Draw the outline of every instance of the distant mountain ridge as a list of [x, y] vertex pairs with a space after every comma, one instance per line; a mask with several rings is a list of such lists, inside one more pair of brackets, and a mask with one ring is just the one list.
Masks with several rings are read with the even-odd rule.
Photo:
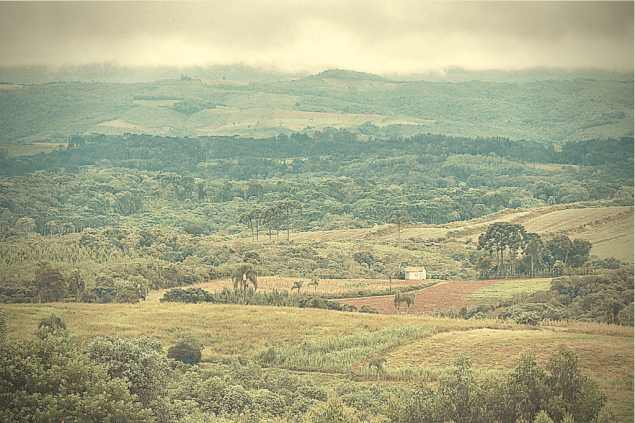
[[[452, 70], [445, 78], [460, 78], [451, 83], [448, 79], [411, 81], [387, 78], [374, 74], [342, 69], [331, 69], [312, 75], [283, 74], [241, 66], [220, 66], [208, 68], [159, 68], [149, 69], [119, 68], [107, 64], [79, 68], [49, 69], [40, 67], [0, 69], [0, 142], [11, 144], [55, 139], [62, 140], [74, 135], [96, 133], [115, 135], [129, 132], [180, 137], [214, 135], [264, 138], [297, 132], [311, 133], [329, 128], [346, 128], [361, 137], [394, 138], [426, 133], [472, 137], [498, 136], [518, 140], [524, 139], [556, 144], [587, 139], [617, 138], [633, 134], [633, 81], [625, 74], [584, 71], [553, 73], [570, 79], [546, 79], [550, 74], [549, 70], [525, 71], [522, 78], [542, 78], [522, 83], [513, 81], [513, 74], [500, 71], [479, 71]], [[614, 75], [616, 79], [595, 79], [595, 75]]]

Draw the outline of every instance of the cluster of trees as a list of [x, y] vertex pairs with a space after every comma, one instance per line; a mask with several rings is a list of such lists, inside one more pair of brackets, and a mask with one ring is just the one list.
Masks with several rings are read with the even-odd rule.
[[12, 283], [4, 283], [0, 290], [0, 302], [32, 302], [36, 303], [57, 302], [118, 303], [135, 303], [144, 300], [150, 289], [150, 282], [142, 276], [132, 274], [114, 278], [103, 275], [97, 278], [93, 285], [88, 288], [81, 272], [76, 270], [67, 276], [60, 268], [51, 265], [47, 262], [38, 262], [34, 280], [25, 280], [21, 285], [19, 281]]
[[545, 271], [550, 275], [562, 275], [567, 268], [580, 268], [590, 259], [589, 255], [592, 245], [589, 241], [579, 239], [571, 240], [566, 234], [557, 235], [546, 241], [539, 235], [535, 233], [527, 233], [523, 225], [504, 222], [498, 222], [489, 226], [485, 233], [480, 235], [478, 241], [478, 249], [485, 253], [476, 265], [480, 275], [483, 278], [527, 275], [531, 277], [541, 274]]
[[612, 269], [598, 275], [576, 276], [563, 276], [552, 279], [550, 291], [540, 291], [533, 294], [518, 294], [507, 300], [480, 300], [476, 304], [456, 310], [452, 310], [442, 314], [450, 317], [477, 318], [513, 319], [520, 323], [537, 324], [546, 319], [550, 320], [600, 322], [633, 326], [633, 315], [634, 281], [632, 268]]
[[[265, 368], [250, 359], [233, 356], [222, 368], [207, 370], [169, 358], [163, 351], [161, 344], [149, 337], [130, 339], [98, 337], [81, 349], [67, 330], [57, 326], [42, 325], [35, 338], [8, 342], [5, 335], [6, 315], [0, 311], [0, 359], [4, 365], [0, 369], [0, 398], [0, 416], [3, 421], [29, 420], [83, 422], [121, 421], [136, 422], [166, 422], [187, 421], [224, 422], [233, 421], [318, 423], [371, 421], [376, 423], [437, 422], [564, 422], [581, 421], [599, 423], [614, 421], [615, 417], [605, 406], [606, 399], [593, 380], [581, 374], [577, 357], [572, 350], [562, 347], [541, 367], [531, 351], [523, 351], [510, 374], [474, 377], [468, 359], [459, 356], [451, 373], [440, 375], [436, 390], [424, 384], [412, 388], [401, 385], [360, 385], [347, 380], [325, 390], [310, 376], [273, 368]], [[379, 374], [384, 368], [380, 359], [368, 364]], [[189, 344], [196, 351], [196, 341], [184, 336], [177, 345]]]
[[287, 242], [290, 236], [291, 221], [295, 214], [302, 214], [302, 206], [299, 201], [284, 199], [271, 206], [264, 209], [257, 208], [250, 211], [242, 213], [239, 217], [239, 222], [247, 226], [252, 231], [252, 239], [255, 235], [256, 242], [258, 242], [260, 229], [262, 228], [267, 231], [271, 242], [272, 234], [275, 231], [278, 236], [281, 229], [287, 231]]

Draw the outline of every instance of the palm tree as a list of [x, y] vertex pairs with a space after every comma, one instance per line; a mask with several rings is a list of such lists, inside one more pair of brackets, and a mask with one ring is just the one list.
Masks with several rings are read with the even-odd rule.
[[297, 289], [298, 290], [298, 294], [300, 294], [300, 291], [303, 285], [303, 281], [295, 281], [291, 289], [291, 293], [294, 289]]
[[306, 285], [312, 286], [310, 285], [314, 286], [314, 290], [316, 291], [317, 287], [319, 284], [319, 280], [318, 278], [314, 278]]
[[246, 294], [247, 285], [251, 282], [254, 287], [254, 290], [257, 290], [257, 273], [250, 264], [242, 264], [233, 271], [231, 275], [235, 290], [241, 290], [243, 295], [243, 299], [245, 298]]

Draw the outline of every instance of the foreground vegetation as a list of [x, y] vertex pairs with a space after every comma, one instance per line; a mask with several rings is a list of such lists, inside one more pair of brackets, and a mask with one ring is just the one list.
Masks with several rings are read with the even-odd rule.
[[[492, 320], [470, 321], [411, 316], [376, 316], [349, 314], [307, 309], [225, 306], [202, 304], [178, 305], [154, 303], [116, 306], [80, 304], [6, 305], [9, 343], [2, 342], [3, 362], [16, 364], [5, 368], [2, 378], [17, 387], [23, 374], [52, 381], [12, 397], [24, 414], [35, 409], [31, 399], [37, 396], [53, 406], [39, 416], [52, 418], [60, 407], [65, 407], [70, 421], [97, 421], [105, 416], [126, 415], [129, 421], [157, 420], [218, 421], [286, 421], [323, 422], [331, 415], [343, 415], [343, 422], [458, 421], [516, 421], [521, 417], [533, 423], [544, 411], [554, 421], [629, 421], [632, 417], [632, 349], [625, 348], [626, 355], [618, 365], [611, 356], [597, 355], [596, 349], [607, 343], [619, 348], [621, 338], [632, 345], [633, 332], [601, 324], [568, 334], [547, 328], [539, 329]], [[203, 356], [198, 367], [172, 361], [164, 355], [169, 346], [177, 344], [184, 334], [201, 340]], [[420, 342], [439, 343], [442, 336], [453, 336], [458, 332], [490, 343], [489, 351], [498, 355], [484, 360], [464, 336], [461, 356], [451, 348], [443, 350], [426, 348]], [[42, 328], [32, 337], [38, 321], [47, 320], [53, 310], [67, 324], [67, 331]], [[424, 367], [413, 366], [410, 357], [402, 357], [400, 351], [418, 354], [436, 351], [437, 359]], [[27, 367], [19, 358], [25, 348], [43, 367]], [[55, 373], [71, 371], [80, 371], [70, 386]], [[90, 401], [83, 393], [104, 389], [104, 395]], [[493, 342], [486, 334], [494, 328], [502, 336]], [[4, 416], [18, 416], [16, 408], [4, 407]], [[523, 351], [523, 337], [538, 349]], [[96, 402], [103, 401], [99, 412], [87, 413]], [[534, 335], [552, 336], [547, 343], [539, 343]], [[514, 339], [511, 355], [504, 342], [507, 338]], [[60, 402], [60, 392], [77, 392]], [[617, 369], [609, 374], [601, 368], [609, 365]], [[624, 375], [625, 379], [610, 379], [614, 373]], [[117, 408], [105, 398], [117, 399]], [[500, 368], [490, 367], [495, 362], [504, 363]], [[50, 367], [52, 355], [56, 357], [55, 366]], [[521, 398], [523, 406], [513, 406]], [[281, 341], [267, 345], [273, 338]]]

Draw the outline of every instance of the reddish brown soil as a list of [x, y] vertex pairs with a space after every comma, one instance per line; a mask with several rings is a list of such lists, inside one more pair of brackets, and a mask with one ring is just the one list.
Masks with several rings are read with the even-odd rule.
[[[501, 281], [493, 280], [479, 280], [477, 281], [451, 281], [439, 283], [429, 288], [416, 293], [414, 305], [409, 310], [410, 314], [423, 312], [428, 313], [436, 311], [444, 311], [452, 308], [457, 310], [464, 306], [469, 306], [475, 302], [463, 299], [483, 288], [487, 287]], [[398, 314], [398, 311], [394, 304], [394, 296], [384, 296], [382, 297], [372, 297], [336, 300], [342, 304], [351, 304], [356, 306], [359, 310], [363, 304], [376, 308], [382, 314]], [[406, 311], [406, 304], [402, 302], [401, 311]]]

